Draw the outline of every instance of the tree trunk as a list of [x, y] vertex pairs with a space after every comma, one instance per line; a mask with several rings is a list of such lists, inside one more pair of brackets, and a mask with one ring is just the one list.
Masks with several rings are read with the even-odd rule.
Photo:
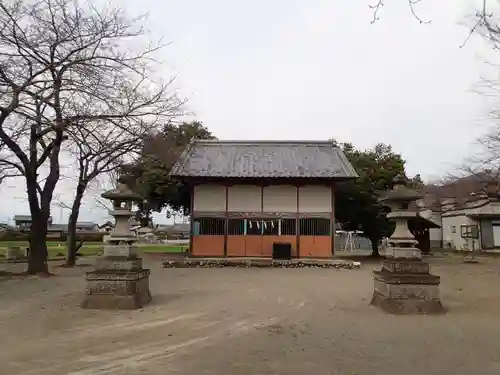
[[31, 223], [29, 244], [28, 263], [27, 273], [31, 275], [41, 273], [48, 274], [48, 263], [47, 265], [48, 251], [46, 241], [48, 222], [50, 214], [50, 210], [45, 210], [41, 209], [38, 198], [36, 176], [36, 171], [29, 170], [27, 171], [26, 180], [27, 192], [30, 209], [32, 223]]
[[54, 190], [60, 176], [59, 163], [59, 157], [60, 149], [63, 139], [63, 132], [57, 129], [55, 133], [55, 138], [52, 142], [52, 147], [49, 155], [50, 165], [49, 172], [45, 180], [43, 190], [38, 183], [38, 170], [40, 161], [37, 156], [37, 141], [39, 137], [37, 133], [37, 126], [35, 122], [31, 127], [30, 142], [30, 154], [29, 159], [22, 152], [19, 147], [9, 146], [23, 162], [25, 169], [26, 184], [28, 199], [32, 222], [30, 233], [30, 244], [28, 258], [27, 274], [36, 274], [41, 273], [49, 275], [47, 262], [48, 258], [48, 251], [46, 241], [47, 236], [48, 222], [50, 215], [50, 206], [52, 199]]
[[28, 259], [28, 266], [27, 273], [31, 275], [40, 273], [49, 274], [47, 261], [48, 255], [48, 251], [46, 243], [47, 228], [48, 222], [48, 217], [40, 212], [32, 216], [32, 223], [30, 235], [30, 239]]
[[74, 267], [76, 263], [76, 255], [78, 250], [81, 246], [77, 246], [76, 225], [78, 220], [80, 208], [85, 190], [86, 185], [80, 182], [76, 190], [76, 194], [74, 199], [68, 224], [67, 251], [66, 267]]
[[72, 219], [72, 214], [70, 217], [68, 224], [67, 248], [66, 267], [74, 267], [76, 264], [76, 255], [77, 251], [76, 236], [76, 220]]
[[370, 238], [371, 242], [372, 250], [372, 252], [371, 256], [374, 257], [380, 257], [379, 248], [378, 244], [379, 240], [378, 238]]

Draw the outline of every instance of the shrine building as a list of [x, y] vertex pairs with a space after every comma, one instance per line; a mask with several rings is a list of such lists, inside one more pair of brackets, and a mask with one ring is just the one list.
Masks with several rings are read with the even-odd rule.
[[170, 176], [188, 185], [191, 192], [191, 221], [190, 252], [192, 257], [218, 257], [331, 258], [334, 252], [334, 224], [335, 184], [341, 181], [359, 177], [342, 151], [330, 141], [240, 141], [194, 140], [188, 146], [172, 169]]

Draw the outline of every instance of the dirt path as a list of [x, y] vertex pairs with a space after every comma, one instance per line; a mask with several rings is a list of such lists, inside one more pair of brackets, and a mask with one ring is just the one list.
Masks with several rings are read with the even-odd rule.
[[500, 260], [487, 260], [478, 265], [462, 265], [459, 259], [436, 260], [433, 270], [443, 278], [443, 302], [451, 309], [447, 315], [436, 317], [403, 317], [387, 316], [369, 305], [372, 290], [371, 265], [358, 270], [296, 269], [160, 269], [158, 261], [151, 262], [153, 303], [143, 310], [127, 312], [81, 310], [78, 306], [84, 291], [83, 268], [55, 270], [61, 275], [48, 279], [29, 278], [0, 281], [0, 374], [27, 375], [160, 374], [308, 374], [360, 374], [413, 375], [420, 374], [487, 375], [500, 374], [500, 287]]

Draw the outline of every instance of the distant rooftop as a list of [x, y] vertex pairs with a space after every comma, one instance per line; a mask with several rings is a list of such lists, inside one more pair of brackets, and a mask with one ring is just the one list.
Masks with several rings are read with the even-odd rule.
[[97, 224], [93, 222], [85, 222], [81, 221], [83, 222], [78, 222], [77, 221], [76, 226], [82, 228], [86, 227], [91, 228], [97, 226]]
[[108, 226], [113, 227], [114, 225], [111, 221], [107, 221], [101, 225], [99, 225], [99, 228], [102, 228]]
[[314, 178], [337, 179], [356, 178], [358, 175], [340, 148], [336, 147], [331, 141], [231, 141], [209, 140], [194, 140], [186, 149], [172, 169], [171, 176], [176, 177], [234, 178]]
[[48, 227], [48, 231], [66, 231], [68, 229], [68, 225], [66, 224], [53, 224]]
[[[68, 223], [64, 224], [57, 223], [55, 224], [51, 224], [48, 229], [50, 231], [63, 231], [67, 230], [68, 227]], [[91, 229], [98, 226], [96, 225], [98, 224], [91, 222], [77, 222], [76, 224], [76, 228], [79, 229]]]
[[[32, 219], [30, 215], [15, 215], [14, 217], [14, 221], [19, 221], [30, 222]], [[52, 221], [52, 217], [49, 217], [49, 221]]]

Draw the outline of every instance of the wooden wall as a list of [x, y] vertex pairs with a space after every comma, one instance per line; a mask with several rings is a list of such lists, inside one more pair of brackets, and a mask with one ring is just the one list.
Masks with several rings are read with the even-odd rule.
[[[292, 256], [323, 258], [331, 257], [333, 250], [333, 187], [324, 185], [303, 185], [299, 187], [291, 185], [271, 185], [267, 186], [247, 185], [234, 185], [228, 186], [213, 184], [195, 185], [192, 206], [195, 220], [200, 217], [213, 217], [226, 218], [226, 225], [225, 232], [218, 235], [193, 235], [191, 250], [193, 256], [266, 257], [271, 257], [273, 242], [289, 242], [292, 246]], [[331, 235], [316, 236], [312, 235], [246, 235], [242, 234], [232, 235], [227, 233], [227, 217], [254, 218], [273, 217], [273, 215], [298, 219], [302, 217], [323, 217], [331, 220]]]

